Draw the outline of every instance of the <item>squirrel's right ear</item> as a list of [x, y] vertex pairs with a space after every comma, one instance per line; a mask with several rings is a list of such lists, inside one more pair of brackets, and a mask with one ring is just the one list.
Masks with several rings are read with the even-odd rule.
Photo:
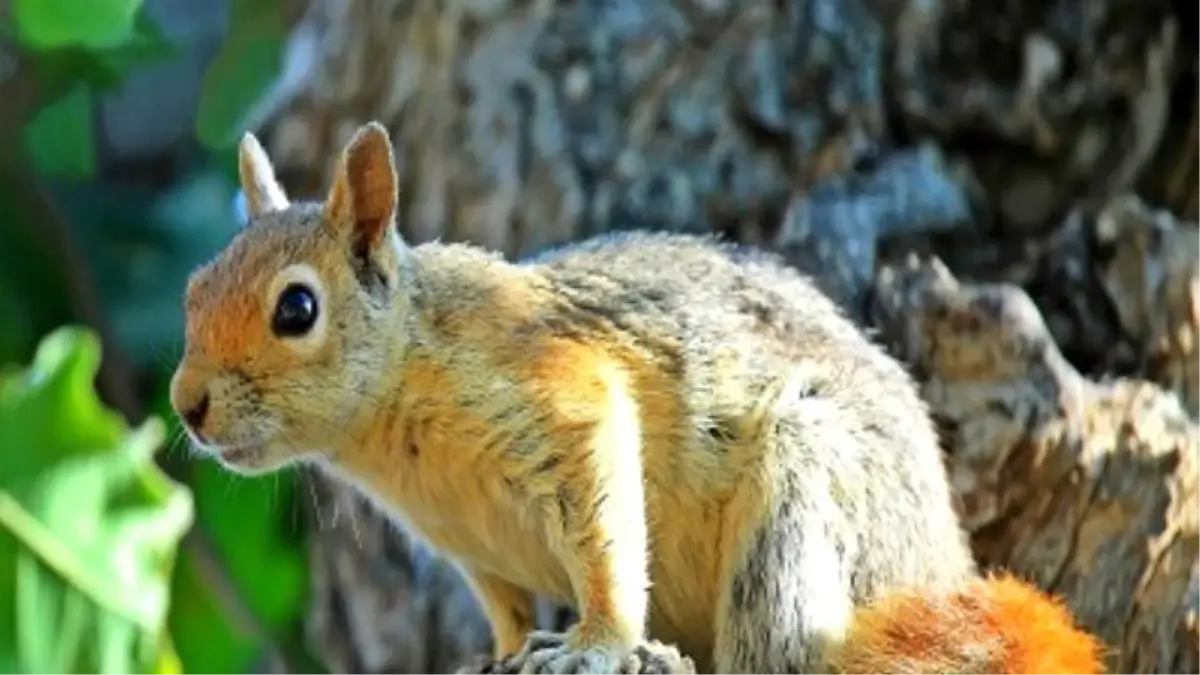
[[282, 188], [277, 181], [273, 168], [262, 146], [252, 133], [246, 131], [239, 145], [238, 156], [239, 176], [249, 216], [253, 218], [269, 212], [283, 210], [289, 206], [289, 202]]
[[390, 228], [394, 228], [398, 199], [397, 188], [398, 180], [390, 138], [385, 128], [377, 122], [368, 122], [358, 129], [345, 148], [335, 174], [333, 183], [324, 206], [325, 219], [340, 233], [346, 234], [365, 251], [372, 251], [381, 245]]

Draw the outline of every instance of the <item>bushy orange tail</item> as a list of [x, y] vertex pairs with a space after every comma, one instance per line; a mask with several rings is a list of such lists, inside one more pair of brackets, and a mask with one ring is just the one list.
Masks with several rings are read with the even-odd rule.
[[1103, 674], [1102, 644], [1094, 637], [1076, 627], [1069, 611], [1059, 602], [1041, 592], [1038, 588], [1006, 574], [973, 581], [957, 591], [940, 594], [919, 591], [894, 593], [856, 614], [846, 640], [832, 656], [833, 667], [840, 673], [1028, 673]]

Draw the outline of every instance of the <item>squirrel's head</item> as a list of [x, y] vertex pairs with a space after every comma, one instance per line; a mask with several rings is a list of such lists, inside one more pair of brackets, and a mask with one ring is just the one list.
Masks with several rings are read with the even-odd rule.
[[390, 140], [382, 125], [372, 122], [360, 128], [344, 150], [325, 202], [318, 204], [289, 203], [259, 142], [247, 133], [239, 147], [239, 173], [249, 218], [248, 226], [212, 261], [192, 274], [186, 290], [186, 345], [171, 384], [170, 400], [195, 445], [216, 455], [229, 468], [244, 473], [261, 473], [305, 457], [320, 457], [346, 442], [358, 416], [376, 405], [370, 400], [394, 350], [403, 349], [402, 332], [409, 306], [412, 257], [396, 230], [397, 180]]

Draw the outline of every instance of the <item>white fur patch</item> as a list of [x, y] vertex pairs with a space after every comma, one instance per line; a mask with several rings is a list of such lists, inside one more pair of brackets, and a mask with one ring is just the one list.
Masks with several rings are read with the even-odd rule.
[[828, 645], [838, 644], [843, 638], [850, 624], [853, 608], [848, 589], [840, 580], [844, 574], [844, 563], [832, 547], [821, 546], [804, 554], [799, 567], [803, 570], [806, 585], [805, 602], [799, 609], [803, 615], [803, 625], [809, 628], [811, 637]]

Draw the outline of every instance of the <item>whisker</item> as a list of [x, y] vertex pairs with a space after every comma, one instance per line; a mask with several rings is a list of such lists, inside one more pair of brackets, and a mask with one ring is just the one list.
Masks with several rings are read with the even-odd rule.
[[322, 530], [326, 527], [321, 510], [318, 497], [314, 483], [310, 475], [305, 481], [309, 495], [313, 505], [314, 516], [317, 522], [318, 527]]
[[[351, 529], [356, 545], [360, 551], [363, 548], [362, 537], [360, 526], [360, 522], [358, 518], [359, 512], [359, 508], [350, 508], [350, 519]], [[364, 501], [361, 496], [356, 493], [354, 495], [355, 501]], [[356, 503], [354, 506], [357, 507]]]

